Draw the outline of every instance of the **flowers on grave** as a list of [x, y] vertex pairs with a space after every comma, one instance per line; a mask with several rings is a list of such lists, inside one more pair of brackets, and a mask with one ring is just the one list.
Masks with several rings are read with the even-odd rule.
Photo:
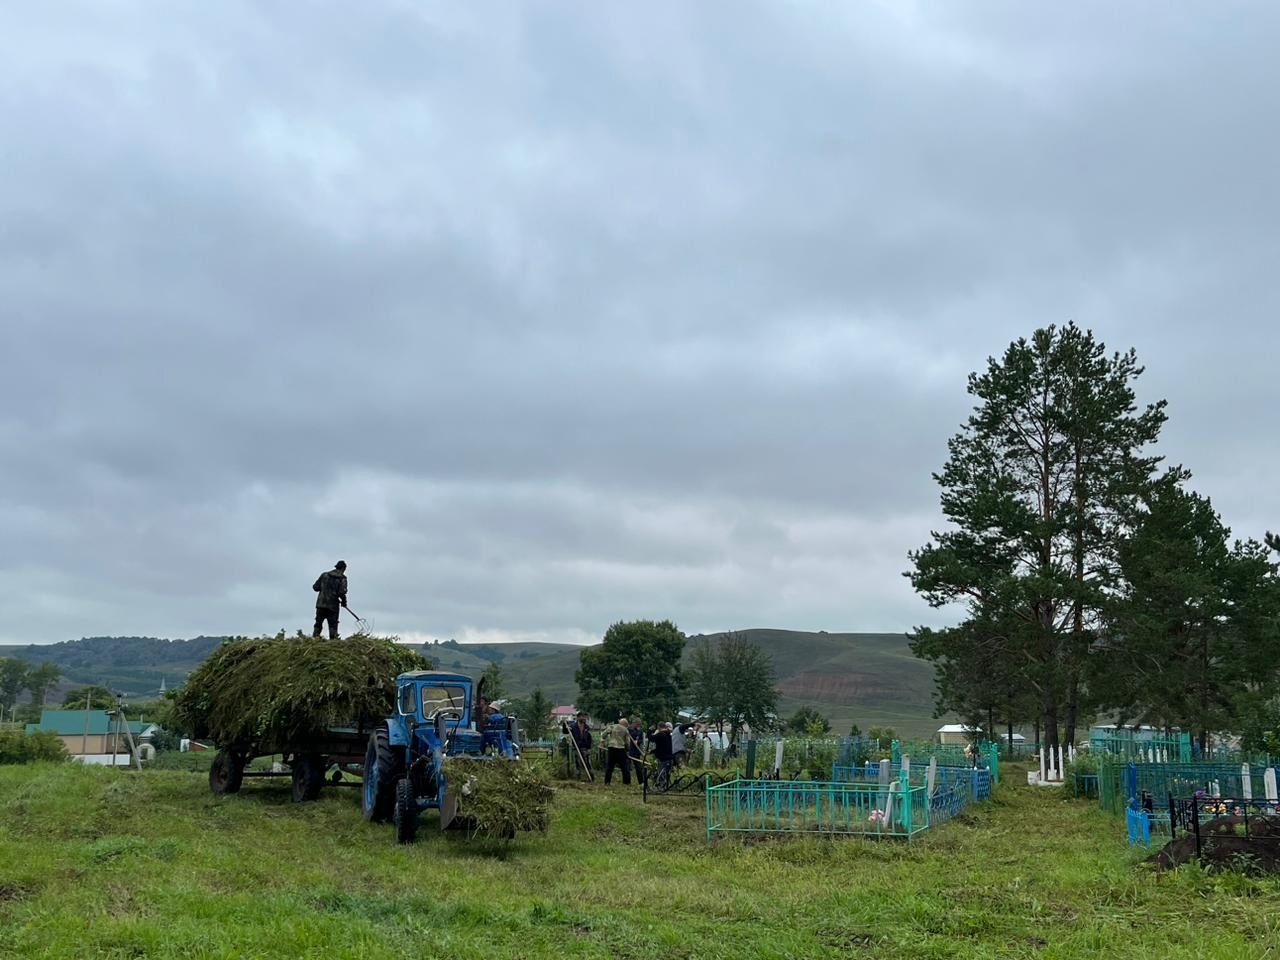
[[867, 821], [874, 826], [880, 827], [889, 825], [889, 819], [885, 811], [878, 809], [873, 809]]

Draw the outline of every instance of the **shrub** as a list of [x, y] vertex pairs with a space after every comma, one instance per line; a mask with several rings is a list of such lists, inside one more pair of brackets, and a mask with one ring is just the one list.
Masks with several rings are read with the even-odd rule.
[[1084, 796], [1075, 775], [1098, 774], [1099, 760], [1097, 756], [1082, 752], [1075, 755], [1075, 759], [1068, 763], [1064, 772], [1065, 786], [1070, 796]]
[[0, 764], [21, 764], [39, 761], [53, 761], [65, 759], [67, 755], [66, 748], [56, 734], [48, 731], [29, 733], [15, 731], [11, 732], [0, 732]]

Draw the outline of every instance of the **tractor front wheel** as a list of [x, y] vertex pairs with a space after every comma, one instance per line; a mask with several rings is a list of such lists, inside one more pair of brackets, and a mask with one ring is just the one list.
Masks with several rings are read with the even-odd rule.
[[232, 751], [223, 749], [217, 752], [210, 768], [209, 783], [212, 792], [218, 795], [233, 794], [241, 790], [245, 762], [243, 756]]
[[363, 773], [362, 812], [365, 820], [378, 823], [392, 818], [396, 801], [396, 783], [404, 774], [404, 748], [390, 745], [388, 731], [383, 728], [375, 731], [370, 737], [367, 748]]
[[396, 784], [393, 816], [397, 843], [404, 844], [412, 843], [416, 836], [419, 818], [419, 810], [410, 779], [406, 777], [399, 780]]
[[294, 802], [304, 802], [316, 800], [324, 783], [325, 766], [321, 758], [313, 755], [304, 755], [294, 759], [292, 766], [292, 798]]

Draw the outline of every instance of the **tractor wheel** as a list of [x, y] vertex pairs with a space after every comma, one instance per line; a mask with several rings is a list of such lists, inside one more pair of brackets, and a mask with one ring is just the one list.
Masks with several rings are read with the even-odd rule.
[[397, 843], [405, 844], [412, 843], [416, 836], [419, 818], [419, 813], [411, 782], [408, 778], [402, 778], [396, 782], [393, 818]]
[[316, 800], [324, 783], [325, 767], [321, 758], [313, 755], [296, 757], [292, 765], [292, 798], [294, 802], [304, 802]]
[[369, 739], [363, 772], [364, 782], [362, 792], [362, 812], [365, 819], [371, 822], [381, 822], [392, 818], [395, 806], [397, 781], [404, 776], [404, 749], [390, 745], [388, 731], [384, 728], [375, 731]]
[[235, 752], [227, 750], [219, 750], [215, 756], [209, 774], [209, 786], [215, 795], [233, 794], [241, 790], [244, 767], [244, 758]]

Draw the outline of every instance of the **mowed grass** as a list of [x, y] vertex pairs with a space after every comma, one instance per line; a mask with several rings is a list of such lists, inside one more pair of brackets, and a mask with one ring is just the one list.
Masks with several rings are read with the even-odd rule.
[[572, 958], [1068, 957], [1233, 958], [1280, 956], [1280, 881], [1186, 870], [1155, 875], [1123, 843], [1123, 824], [1082, 803], [1007, 782], [993, 801], [910, 844], [823, 838], [706, 841], [700, 802], [672, 800], [642, 805], [634, 789], [568, 786], [559, 793], [551, 832], [509, 843], [477, 843], [436, 833], [430, 816], [416, 846], [396, 847], [388, 827], [363, 823], [354, 790], [331, 790], [317, 803], [293, 805], [285, 782], [254, 782], [235, 797], [213, 797], [202, 773], [173, 770], [129, 772], [64, 765], [0, 768], [0, 956], [30, 958]]

